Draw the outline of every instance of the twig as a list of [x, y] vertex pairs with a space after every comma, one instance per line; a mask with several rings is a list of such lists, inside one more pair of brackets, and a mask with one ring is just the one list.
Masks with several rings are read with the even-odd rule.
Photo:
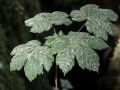
[[55, 90], [58, 90], [58, 81], [57, 78], [58, 80], [57, 73], [57, 66], [56, 64], [55, 73]]
[[86, 21], [78, 31], [79, 33], [81, 31], [84, 26], [85, 26], [86, 23]]
[[57, 34], [57, 33], [54, 26], [53, 27], [54, 33]]

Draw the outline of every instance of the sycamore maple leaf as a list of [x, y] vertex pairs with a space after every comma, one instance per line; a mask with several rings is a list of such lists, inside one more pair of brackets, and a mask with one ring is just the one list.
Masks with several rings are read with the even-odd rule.
[[31, 32], [36, 33], [40, 33], [44, 31], [47, 31], [51, 29], [53, 25], [67, 25], [67, 26], [71, 24], [73, 22], [68, 18], [69, 16], [67, 13], [58, 11], [56, 11], [52, 13], [40, 13], [36, 15], [32, 18], [29, 19], [25, 21], [26, 25], [27, 26], [32, 27], [30, 31]]
[[18, 70], [18, 71], [22, 69], [22, 67], [24, 67], [24, 71], [27, 78], [31, 81], [37, 77], [37, 75], [39, 75], [43, 73], [43, 66], [47, 72], [48, 71], [49, 71], [52, 65], [52, 63], [54, 60], [54, 59], [49, 48], [45, 46], [39, 46], [41, 45], [39, 41], [35, 40], [31, 40], [33, 41], [29, 41], [28, 43], [20, 45], [14, 48], [12, 52], [11, 51], [11, 55], [13, 55], [13, 57], [10, 63], [10, 68], [11, 72], [13, 70]]
[[67, 35], [61, 34], [61, 33], [60, 31], [59, 35], [55, 35], [48, 37], [45, 43], [45, 45], [46, 45], [52, 49], [53, 53], [53, 54], [57, 54], [56, 59], [56, 64], [59, 65], [60, 69], [62, 69], [63, 73], [65, 74], [69, 72], [73, 67], [75, 63], [75, 58], [76, 58], [79, 65], [82, 69], [86, 69], [96, 71], [98, 71], [99, 67], [99, 58], [97, 54], [93, 49], [100, 50], [107, 48], [109, 46], [101, 39], [97, 38], [94, 36], [89, 35], [88, 33], [80, 32], [71, 32]]
[[94, 4], [90, 4], [86, 5], [82, 7], [78, 10], [73, 10], [70, 15], [71, 16], [73, 21], [75, 21], [79, 22], [87, 20], [85, 24], [86, 27], [88, 32], [92, 33], [98, 37], [104, 39], [104, 40], [108, 40], [108, 36], [107, 33], [111, 35], [114, 35], [113, 28], [111, 21], [117, 21], [118, 17], [118, 15], [111, 10], [107, 9], [100, 9], [99, 6], [98, 6]]

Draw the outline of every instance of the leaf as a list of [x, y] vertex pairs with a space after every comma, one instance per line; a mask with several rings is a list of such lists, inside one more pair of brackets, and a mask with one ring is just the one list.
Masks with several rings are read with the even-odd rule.
[[[70, 32], [68, 35], [70, 39], [70, 46], [69, 44], [70, 49], [73, 54], [73, 56], [74, 54], [76, 58], [79, 65], [82, 69], [86, 69], [94, 71], [98, 71], [100, 63], [99, 65], [99, 58], [97, 54], [94, 50], [92, 50], [88, 43], [90, 42], [85, 43], [87, 42], [84, 42], [84, 39], [85, 35], [84, 37], [85, 34], [88, 35], [85, 33], [86, 34], [80, 33]], [[87, 37], [91, 37], [89, 34]], [[88, 39], [89, 41], [89, 38]]]
[[52, 13], [40, 13], [36, 15], [32, 18], [29, 19], [25, 21], [26, 26], [32, 27], [30, 32], [36, 33], [40, 33], [44, 31], [47, 31], [51, 29], [53, 25], [67, 25], [67, 26], [71, 24], [72, 22], [68, 17], [70, 16], [64, 12], [56, 11]]
[[54, 60], [54, 59], [51, 53], [50, 48], [49, 48], [45, 46], [40, 46], [41, 44], [40, 42], [36, 40], [31, 40], [33, 41], [29, 41], [28, 43], [20, 45], [14, 48], [12, 52], [11, 51], [11, 55], [13, 55], [13, 57], [10, 63], [10, 70], [18, 70], [22, 69], [23, 66], [24, 68], [25, 74], [27, 78], [31, 81], [37, 77], [37, 75], [39, 75], [43, 73], [43, 66], [47, 72], [48, 71], [49, 71], [52, 65], [52, 63]]
[[10, 64], [10, 69], [11, 71], [16, 70], [18, 71], [21, 70], [25, 63], [27, 59], [27, 58], [24, 54], [23, 52], [22, 54], [18, 54], [13, 57]]
[[85, 47], [79, 47], [77, 53], [76, 54], [76, 58], [79, 65], [82, 69], [86, 69], [94, 71], [98, 71], [99, 69], [100, 64], [99, 63], [99, 58], [95, 51], [89, 48]]
[[82, 7], [78, 10], [75, 10], [71, 11], [70, 16], [71, 16], [73, 21], [77, 21], [75, 20], [79, 21], [80, 20], [81, 21], [89, 19], [92, 17], [94, 17], [98, 18], [98, 16], [100, 20], [100, 18], [103, 19], [108, 19], [112, 21], [117, 21], [118, 17], [118, 15], [111, 10], [107, 9], [100, 9], [99, 6], [98, 6], [94, 4], [89, 4], [87, 5], [86, 5]]
[[109, 47], [103, 40], [93, 36], [92, 36], [88, 38], [89, 39], [84, 41], [87, 41], [88, 45], [93, 49], [100, 50], [102, 50], [108, 47]]
[[[77, 42], [80, 46], [82, 46], [91, 47], [92, 49], [101, 50], [102, 50], [108, 47], [108, 45], [101, 39], [94, 36], [89, 35], [89, 33], [82, 32], [76, 33], [78, 32], [74, 33], [76, 32], [70, 32], [69, 34], [69, 38], [70, 38], [72, 42], [72, 39], [74, 43], [74, 41]], [[76, 37], [75, 38], [75, 36], [76, 36]], [[76, 40], [77, 40], [78, 41], [76, 41]], [[77, 45], [77, 44], [76, 43], [76, 45]]]
[[103, 14], [105, 16], [110, 20], [113, 21], [117, 21], [118, 17], [118, 15], [111, 10], [109, 9], [100, 9], [100, 12], [99, 13]]
[[71, 16], [73, 21], [77, 21], [80, 22], [86, 20], [92, 15], [92, 16], [95, 15], [96, 10], [97, 12], [98, 6], [94, 4], [89, 4], [87, 5], [86, 5], [82, 7], [78, 10], [72, 10], [70, 14], [70, 16]]
[[80, 10], [74, 10], [70, 13], [70, 17], [71, 16], [73, 21], [75, 21], [79, 22], [87, 20], [86, 23], [86, 27], [88, 32], [92, 33], [98, 37], [104, 39], [104, 40], [108, 40], [108, 36], [107, 33], [111, 35], [114, 35], [114, 32], [111, 30], [113, 30], [112, 26], [113, 27], [111, 22], [109, 21], [117, 21], [118, 17], [118, 15], [111, 10], [107, 9], [100, 9], [97, 5], [91, 4], [87, 4], [89, 5], [86, 5], [80, 8]]
[[64, 36], [62, 32], [60, 30], [59, 35], [56, 35], [56, 34], [52, 36], [45, 38], [47, 39], [45, 43], [45, 45], [51, 47], [51, 52], [52, 50], [53, 54], [56, 54], [57, 52], [61, 52], [62, 50], [66, 48], [69, 43], [69, 42], [68, 38]]
[[89, 19], [86, 23], [86, 25], [88, 32], [92, 33], [98, 37], [104, 39], [104, 40], [108, 40], [108, 37], [107, 33], [111, 35], [114, 35], [112, 24], [112, 22], [111, 24], [108, 20], [96, 19], [93, 18]]
[[[57, 35], [57, 37], [56, 36], [55, 38], [53, 34], [54, 39], [52, 37], [50, 38], [48, 37], [46, 41], [46, 45], [52, 48], [52, 50], [56, 50], [56, 53], [54, 54], [57, 54], [56, 59], [56, 63], [60, 68], [63, 71], [64, 75], [70, 71], [73, 67], [75, 62], [75, 56], [79, 65], [82, 69], [86, 69], [94, 71], [98, 71], [99, 67], [99, 58], [97, 54], [93, 49], [100, 50], [107, 48], [109, 46], [101, 39], [97, 38], [94, 36], [89, 35], [88, 33], [82, 32], [71, 32], [67, 35]], [[56, 42], [56, 40], [59, 36], [61, 39]], [[59, 48], [57, 47], [58, 45], [59, 47]], [[62, 39], [63, 38], [64, 38], [66, 39]]]
[[37, 60], [33, 58], [29, 58], [29, 59], [26, 63], [24, 67], [25, 74], [27, 78], [31, 81], [35, 79], [37, 76], [38, 75], [42, 74], [43, 73], [43, 69], [41, 61]]
[[56, 64], [59, 65], [60, 69], [63, 71], [64, 75], [68, 73], [73, 67], [75, 63], [74, 57], [72, 53], [71, 55], [71, 51], [70, 53], [68, 48], [66, 49], [65, 49], [61, 52], [59, 52], [56, 58]]
[[70, 16], [64, 12], [56, 11], [52, 13], [52, 17], [50, 18], [52, 18], [51, 23], [53, 23], [55, 25], [62, 25], [63, 24], [67, 26], [71, 24], [72, 22], [68, 17]]

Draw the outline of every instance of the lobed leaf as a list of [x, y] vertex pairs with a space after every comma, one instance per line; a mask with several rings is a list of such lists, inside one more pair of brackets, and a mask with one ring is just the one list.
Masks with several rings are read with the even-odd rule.
[[67, 25], [67, 26], [71, 24], [72, 22], [68, 17], [70, 16], [64, 12], [56, 11], [52, 13], [42, 13], [38, 14], [32, 18], [29, 19], [25, 21], [26, 26], [32, 27], [30, 32], [36, 33], [40, 33], [44, 31], [47, 31], [51, 29], [53, 25]]
[[111, 24], [108, 20], [96, 19], [93, 18], [89, 19], [86, 23], [86, 27], [88, 31], [88, 32], [92, 33], [98, 37], [104, 39], [104, 40], [108, 40], [108, 36], [107, 33], [111, 35], [115, 35], [114, 34], [112, 26], [112, 22]]
[[[93, 4], [89, 4], [82, 7], [78, 10], [74, 10], [70, 13], [70, 17], [71, 15], [73, 21], [81, 22], [82, 21], [86, 21], [85, 25], [87, 29], [87, 31], [95, 35], [95, 36], [90, 35], [89, 33], [81, 32], [69, 32], [69, 34], [68, 35], [64, 35], [64, 34], [61, 30], [58, 35], [56, 33], [52, 36], [47, 37], [44, 46], [43, 45], [42, 47], [40, 42], [36, 40], [29, 41], [28, 43], [20, 45], [14, 48], [11, 54], [13, 57], [10, 63], [10, 71], [15, 70], [19, 71], [20, 70], [24, 67], [24, 71], [27, 78], [31, 81], [37, 77], [37, 75], [41, 75], [43, 72], [43, 68], [47, 71], [49, 71], [52, 66], [54, 59], [53, 55], [56, 55], [56, 63], [63, 72], [65, 76], [74, 66], [75, 64], [75, 58], [77, 61], [79, 66], [83, 69], [87, 69], [93, 71], [98, 71], [100, 65], [99, 61], [99, 57], [95, 51], [93, 50], [102, 50], [108, 47], [108, 45], [104, 42], [108, 40], [108, 34], [113, 35], [115, 35], [114, 34], [111, 21], [117, 21], [118, 17], [112, 10], [106, 9], [100, 9], [98, 5]], [[73, 22], [69, 19], [69, 15], [64, 12], [56, 11], [52, 13], [40, 13], [29, 19], [25, 21], [26, 26], [32, 27], [31, 28], [30, 32], [37, 33], [39, 33], [50, 30], [53, 26], [54, 25], [64, 25], [68, 26]]]
[[24, 71], [27, 78], [31, 81], [37, 77], [37, 75], [39, 75], [43, 73], [43, 67], [44, 67], [46, 71], [49, 71], [52, 65], [52, 63], [54, 60], [54, 59], [51, 53], [50, 48], [49, 48], [45, 46], [39, 46], [41, 45], [39, 41], [35, 40], [31, 40], [33, 41], [29, 41], [28, 43], [20, 45], [13, 49], [13, 52], [12, 50], [11, 55], [13, 55], [13, 57], [10, 63], [10, 70], [19, 70], [23, 68], [21, 67], [24, 67]]
[[96, 52], [90, 48], [85, 47], [83, 48], [84, 47], [79, 47], [77, 52], [75, 56], [76, 56], [77, 61], [79, 65], [82, 69], [87, 69], [93, 71], [97, 71], [98, 72], [100, 64], [99, 62], [99, 58]]
[[111, 10], [107, 9], [100, 9], [97, 5], [91, 4], [87, 4], [89, 5], [86, 5], [80, 8], [80, 10], [75, 10], [71, 11], [70, 16], [71, 16], [73, 21], [75, 21], [79, 22], [87, 20], [86, 23], [86, 27], [88, 32], [92, 33], [98, 37], [103, 39], [106, 40], [108, 39], [108, 37], [107, 33], [111, 35], [114, 35], [114, 31], [113, 33], [112, 29], [113, 31], [112, 26], [113, 28], [111, 21], [117, 21], [118, 17], [118, 15]]
[[52, 36], [45, 38], [47, 39], [45, 43], [45, 45], [51, 47], [51, 52], [52, 50], [53, 54], [56, 54], [57, 52], [61, 52], [62, 50], [66, 48], [69, 43], [69, 41], [67, 37], [62, 34], [64, 33], [60, 32], [59, 31], [59, 35], [56, 35], [56, 34]]
[[74, 57], [73, 54], [72, 55], [68, 48], [66, 49], [65, 49], [61, 52], [59, 52], [56, 58], [56, 64], [60, 66], [59, 67], [63, 72], [65, 76], [73, 67], [75, 63]]
[[[70, 71], [73, 67], [75, 63], [75, 56], [79, 65], [82, 69], [86, 69], [94, 71], [98, 71], [100, 63], [99, 65], [99, 58], [97, 54], [93, 49], [100, 50], [107, 48], [109, 46], [101, 39], [97, 38], [94, 36], [89, 35], [88, 33], [82, 32], [71, 32], [67, 35], [57, 35], [55, 38], [53, 34], [54, 40], [52, 37], [48, 37], [46, 41], [46, 45], [52, 48], [50, 49], [57, 52], [53, 54], [57, 54], [56, 59], [56, 63], [60, 68], [63, 71], [64, 75]], [[62, 38], [58, 40], [57, 38]]]

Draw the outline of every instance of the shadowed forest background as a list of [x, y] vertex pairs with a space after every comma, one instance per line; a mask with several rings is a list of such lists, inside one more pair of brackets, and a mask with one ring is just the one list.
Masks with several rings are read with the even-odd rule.
[[[33, 34], [29, 32], [29, 28], [26, 27], [24, 23], [25, 20], [41, 12], [45, 12], [62, 11], [69, 13], [74, 9], [78, 9], [82, 6], [91, 3], [97, 4], [98, 5], [102, 8], [106, 8], [111, 9], [115, 12], [120, 16], [120, 0], [0, 0], [0, 90], [54, 90], [52, 89], [55, 85], [54, 86], [55, 70], [55, 66], [53, 66], [49, 73], [45, 72], [42, 76], [38, 76], [34, 81], [30, 82], [28, 80], [25, 76], [22, 70], [18, 72], [10, 72], [9, 67], [10, 60], [11, 58], [10, 53], [15, 46], [28, 42], [28, 41], [33, 39], [37, 39], [42, 41], [41, 37], [42, 38], [46, 36], [47, 35], [43, 33], [41, 34]], [[120, 58], [119, 60], [111, 61], [111, 59], [113, 56], [114, 48], [115, 48], [119, 38], [120, 38], [120, 20], [117, 21], [119, 22], [114, 23], [114, 29], [117, 34], [113, 37], [109, 37], [110, 41], [109, 43], [110, 47], [105, 50], [101, 51], [98, 51], [99, 55], [101, 59], [100, 61], [101, 65], [100, 68], [99, 73], [94, 72], [80, 69], [76, 63], [75, 67], [65, 76], [65, 78], [61, 70], [58, 70], [58, 82], [60, 78], [65, 79], [66, 79], [70, 81], [73, 87], [73, 90], [120, 90]], [[81, 24], [74, 23], [74, 24], [66, 29], [63, 25], [60, 29], [64, 30], [65, 33], [69, 32], [69, 30], [74, 30], [78, 29], [83, 25]], [[60, 83], [59, 81], [59, 85], [60, 87]]]

